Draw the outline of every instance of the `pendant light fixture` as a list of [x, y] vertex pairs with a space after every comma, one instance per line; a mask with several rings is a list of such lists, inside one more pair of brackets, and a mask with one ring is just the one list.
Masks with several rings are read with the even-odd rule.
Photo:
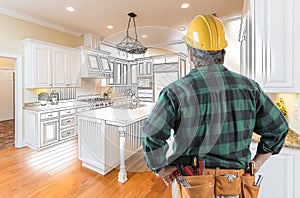
[[[142, 45], [138, 40], [137, 32], [136, 30], [135, 17], [137, 16], [135, 13], [131, 12], [129, 13], [128, 14], [129, 18], [126, 35], [124, 39], [118, 44], [116, 45], [118, 50], [124, 51], [124, 52], [132, 54], [145, 54], [145, 53], [147, 50], [147, 48]], [[129, 31], [131, 20], [133, 21], [134, 28], [135, 38], [129, 36]]]

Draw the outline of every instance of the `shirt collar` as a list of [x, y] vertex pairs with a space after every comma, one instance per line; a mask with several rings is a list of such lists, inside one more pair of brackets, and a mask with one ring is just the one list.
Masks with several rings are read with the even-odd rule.
[[209, 72], [217, 72], [227, 70], [227, 68], [221, 64], [214, 64], [216, 65], [202, 66], [197, 68], [193, 68], [190, 72], [190, 73], [195, 72], [202, 72], [200, 73]]

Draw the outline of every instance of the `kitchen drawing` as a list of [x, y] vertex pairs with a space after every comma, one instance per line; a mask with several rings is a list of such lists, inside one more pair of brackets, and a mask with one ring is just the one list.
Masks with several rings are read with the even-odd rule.
[[[230, 70], [256, 80], [275, 104], [280, 101], [290, 128], [285, 145], [281, 153], [275, 156], [260, 170], [264, 177], [259, 197], [290, 198], [300, 197], [299, 185], [300, 145], [300, 83], [297, 76], [300, 72], [297, 61], [300, 27], [296, 20], [299, 14], [300, 3], [295, 0], [230, 0], [225, 4], [223, 0], [181, 2], [170, 0], [163, 2], [133, 2], [129, 0], [118, 2], [93, 2], [89, 0], [85, 2], [64, 0], [60, 2], [47, 0], [41, 1], [32, 0], [26, 5], [19, 0], [14, 1], [2, 0], [0, 4], [0, 26], [5, 28], [0, 29], [0, 160], [0, 197], [113, 197], [171, 197], [171, 190], [147, 168], [143, 157], [142, 144], [142, 127], [155, 104], [162, 89], [171, 83], [187, 75], [194, 68], [189, 60], [187, 47], [183, 39], [189, 21], [198, 14], [215, 14], [224, 24], [228, 46], [224, 65]], [[260, 137], [255, 135], [250, 148], [254, 155]], [[279, 180], [274, 182], [273, 173], [276, 168], [282, 170], [278, 174]], [[74, 7], [75, 11], [64, 10], [67, 4]], [[189, 3], [187, 9], [181, 4]], [[48, 5], [48, 11], [43, 5]]]

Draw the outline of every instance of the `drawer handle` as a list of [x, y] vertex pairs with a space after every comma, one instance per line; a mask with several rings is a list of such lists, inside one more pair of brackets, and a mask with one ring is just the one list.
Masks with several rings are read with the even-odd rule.
[[52, 117], [53, 115], [54, 114], [49, 114], [48, 117]]
[[71, 111], [67, 111], [67, 113], [71, 113]]
[[66, 122], [67, 124], [72, 122], [70, 121], [72, 120], [67, 120]]

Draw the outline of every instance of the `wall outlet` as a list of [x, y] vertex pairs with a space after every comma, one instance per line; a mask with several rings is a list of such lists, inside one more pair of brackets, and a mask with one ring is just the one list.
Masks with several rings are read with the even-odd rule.
[[294, 120], [298, 121], [299, 120], [298, 116], [299, 117], [298, 113], [299, 113], [298, 105], [296, 104], [294, 104], [293, 107], [293, 115], [292, 115]]

